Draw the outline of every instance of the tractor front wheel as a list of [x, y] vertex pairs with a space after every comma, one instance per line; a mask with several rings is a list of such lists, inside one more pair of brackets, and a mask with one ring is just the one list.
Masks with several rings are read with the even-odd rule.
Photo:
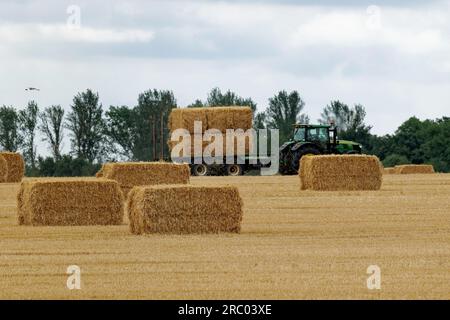
[[300, 161], [303, 156], [312, 155], [318, 155], [322, 153], [319, 150], [312, 147], [304, 147], [306, 148], [302, 148], [299, 150], [294, 154], [293, 159], [291, 166], [292, 170], [297, 173], [299, 170], [300, 165]]

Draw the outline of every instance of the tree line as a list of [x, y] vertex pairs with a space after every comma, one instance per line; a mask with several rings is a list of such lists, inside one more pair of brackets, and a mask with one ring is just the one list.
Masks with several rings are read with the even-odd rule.
[[[170, 138], [167, 123], [171, 108], [178, 108], [173, 91], [152, 89], [139, 94], [136, 106], [111, 106], [105, 111], [96, 92], [88, 89], [75, 95], [67, 113], [61, 105], [52, 105], [41, 110], [35, 101], [30, 101], [24, 109], [19, 111], [11, 106], [0, 106], [0, 149], [7, 151], [22, 151], [26, 162], [28, 176], [74, 176], [93, 175], [104, 161], [149, 161], [161, 159], [168, 156], [169, 152], [166, 141]], [[446, 117], [439, 119], [422, 121], [414, 117], [407, 120], [391, 135], [378, 136], [371, 133], [372, 127], [365, 122], [366, 114], [364, 106], [360, 104], [350, 106], [338, 100], [334, 100], [324, 107], [317, 122], [325, 124], [333, 120], [339, 128], [338, 135], [340, 139], [351, 140], [361, 143], [365, 153], [377, 155], [386, 166], [411, 163], [432, 163], [438, 171], [450, 172], [450, 118]], [[298, 91], [280, 91], [268, 100], [268, 107], [262, 112], [256, 112], [257, 105], [250, 97], [244, 98], [231, 91], [222, 92], [218, 87], [209, 92], [205, 101], [198, 99], [187, 107], [229, 106], [233, 105], [250, 106], [254, 112], [254, 128], [279, 128], [281, 144], [292, 137], [292, 123], [310, 123], [312, 119], [304, 112], [305, 104]], [[39, 131], [52, 156], [43, 157], [38, 154], [36, 136]], [[67, 134], [70, 142], [69, 152], [63, 153], [63, 143]]]

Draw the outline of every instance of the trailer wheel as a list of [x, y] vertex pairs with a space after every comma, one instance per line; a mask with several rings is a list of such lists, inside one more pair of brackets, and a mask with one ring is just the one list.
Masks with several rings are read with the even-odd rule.
[[242, 166], [238, 164], [231, 164], [226, 166], [226, 174], [229, 176], [238, 176], [243, 175], [243, 166]]
[[194, 164], [191, 169], [192, 175], [195, 176], [206, 176], [208, 175], [210, 171], [208, 166], [205, 164]]

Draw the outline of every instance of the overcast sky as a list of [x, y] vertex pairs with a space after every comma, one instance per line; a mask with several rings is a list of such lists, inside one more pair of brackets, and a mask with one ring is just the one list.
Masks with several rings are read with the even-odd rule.
[[[281, 89], [298, 90], [306, 103], [305, 111], [314, 121], [319, 117], [321, 109], [334, 98], [351, 105], [361, 103], [366, 107], [368, 124], [373, 125], [373, 132], [379, 134], [391, 133], [404, 121], [414, 114], [420, 118], [435, 118], [449, 115], [450, 99], [450, 1], [269, 1], [182, 1], [42, 0], [38, 1], [2, 0], [0, 4], [0, 105], [12, 105], [20, 109], [32, 98], [42, 107], [58, 103], [68, 109], [75, 93], [90, 88], [98, 91], [103, 105], [135, 105], [139, 93], [150, 88], [173, 90], [179, 106], [185, 106], [198, 98], [205, 99], [210, 88], [230, 89], [245, 97], [253, 97], [261, 111], [267, 106], [267, 99]], [[25, 88], [31, 86], [41, 88], [40, 92], [25, 92]]]

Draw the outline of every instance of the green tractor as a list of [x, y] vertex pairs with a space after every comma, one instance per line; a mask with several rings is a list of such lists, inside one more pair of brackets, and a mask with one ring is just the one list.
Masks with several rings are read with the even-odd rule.
[[334, 154], [361, 154], [362, 150], [362, 146], [358, 143], [350, 141], [340, 140], [337, 139], [337, 128], [333, 125], [318, 125], [296, 124], [294, 125], [294, 134], [293, 139], [283, 144], [280, 148], [280, 173], [286, 175], [293, 174], [297, 174], [301, 157], [305, 155]]

